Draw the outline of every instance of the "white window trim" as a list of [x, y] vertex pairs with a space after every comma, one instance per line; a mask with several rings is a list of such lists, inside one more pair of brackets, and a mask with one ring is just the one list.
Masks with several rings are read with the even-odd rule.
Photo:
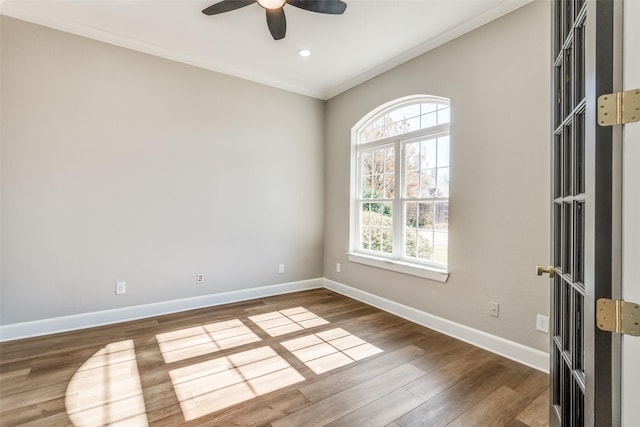
[[396, 259], [382, 257], [378, 257], [355, 252], [348, 252], [347, 254], [349, 261], [365, 265], [419, 277], [424, 278], [443, 283], [446, 283], [450, 274], [447, 270], [440, 270], [433, 266], [413, 263]]
[[[414, 95], [395, 100], [382, 105], [363, 117], [352, 129], [351, 134], [350, 169], [350, 217], [349, 250], [347, 254], [349, 261], [365, 265], [428, 279], [445, 284], [449, 277], [448, 264], [446, 269], [430, 264], [429, 265], [410, 261], [402, 257], [387, 257], [374, 255], [362, 250], [357, 250], [359, 239], [359, 230], [358, 226], [359, 214], [356, 204], [359, 179], [358, 160], [358, 134], [366, 123], [393, 110], [408, 104], [436, 102], [449, 104], [449, 99], [428, 95]], [[404, 141], [411, 140], [422, 135], [427, 129], [420, 129], [400, 135], [390, 137], [366, 143], [367, 148], [384, 145], [396, 141], [400, 138]], [[429, 133], [440, 133], [444, 131], [450, 133], [450, 123], [428, 128]], [[398, 180], [396, 182], [396, 191], [401, 191]], [[397, 151], [395, 156], [399, 157], [401, 153]], [[399, 146], [403, 147], [402, 141]]]

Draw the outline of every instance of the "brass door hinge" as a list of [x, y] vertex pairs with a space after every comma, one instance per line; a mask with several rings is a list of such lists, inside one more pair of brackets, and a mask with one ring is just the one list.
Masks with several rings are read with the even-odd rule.
[[598, 124], [601, 126], [609, 126], [620, 125], [640, 121], [640, 89], [636, 89], [629, 91], [601, 95], [598, 99]]
[[597, 299], [596, 306], [596, 319], [598, 328], [602, 330], [635, 336], [640, 336], [640, 304], [632, 303], [621, 300], [603, 299]]

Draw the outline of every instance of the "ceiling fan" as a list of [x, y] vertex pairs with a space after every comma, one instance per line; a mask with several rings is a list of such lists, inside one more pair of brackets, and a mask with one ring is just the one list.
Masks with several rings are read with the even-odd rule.
[[235, 10], [256, 3], [263, 7], [266, 11], [266, 18], [268, 27], [274, 40], [279, 40], [285, 37], [286, 31], [286, 20], [283, 8], [287, 4], [306, 10], [319, 13], [330, 14], [343, 14], [347, 6], [343, 1], [337, 0], [222, 0], [202, 10], [205, 15], [213, 15]]

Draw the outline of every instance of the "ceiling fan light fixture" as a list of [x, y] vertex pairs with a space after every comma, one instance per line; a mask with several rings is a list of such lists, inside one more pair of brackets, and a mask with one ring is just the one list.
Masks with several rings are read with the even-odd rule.
[[202, 10], [205, 15], [215, 15], [239, 9], [257, 3], [265, 9], [266, 15], [267, 25], [274, 40], [280, 40], [284, 38], [286, 33], [286, 19], [284, 10], [284, 6], [288, 4], [295, 7], [312, 12], [337, 15], [344, 13], [347, 4], [341, 0], [221, 0]]
[[279, 9], [283, 7], [286, 2], [286, 0], [257, 0], [257, 3], [261, 6], [266, 9]]

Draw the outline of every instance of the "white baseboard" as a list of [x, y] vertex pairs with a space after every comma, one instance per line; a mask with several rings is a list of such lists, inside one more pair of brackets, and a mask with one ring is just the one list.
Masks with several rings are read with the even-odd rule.
[[496, 336], [487, 333], [410, 307], [358, 289], [324, 278], [324, 287], [328, 289], [365, 303], [403, 318], [410, 321], [437, 331], [473, 345], [487, 350], [548, 374], [550, 358], [548, 353]]
[[322, 278], [306, 280], [273, 285], [194, 297], [135, 306], [39, 320], [0, 326], [0, 342], [32, 337], [105, 325], [194, 309], [271, 296], [318, 288], [322, 288], [324, 283]]
[[549, 372], [549, 354], [451, 321], [328, 279], [318, 278], [313, 279], [215, 294], [129, 307], [100, 311], [0, 326], [0, 342], [32, 337], [93, 327], [201, 308], [323, 287], [391, 313], [408, 320], [495, 353], [544, 372]]

